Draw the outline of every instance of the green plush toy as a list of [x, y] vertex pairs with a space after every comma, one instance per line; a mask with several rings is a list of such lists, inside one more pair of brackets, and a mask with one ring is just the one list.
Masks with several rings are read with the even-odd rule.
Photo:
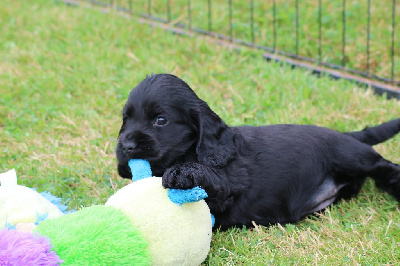
[[60, 258], [68, 265], [150, 265], [152, 260], [148, 248], [148, 243], [138, 229], [133, 226], [130, 220], [123, 212], [111, 207], [98, 205], [85, 208], [73, 213], [65, 215], [56, 219], [48, 219], [38, 225], [33, 231], [49, 238], [54, 250]]

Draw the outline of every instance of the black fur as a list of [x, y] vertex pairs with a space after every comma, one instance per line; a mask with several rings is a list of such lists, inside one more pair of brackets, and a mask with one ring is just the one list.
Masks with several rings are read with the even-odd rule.
[[118, 170], [121, 177], [132, 178], [127, 162], [132, 158], [140, 158], [149, 160], [154, 174], [162, 177], [163, 185], [167, 188], [190, 188], [194, 186], [201, 186], [206, 190], [209, 196], [206, 200], [216, 219], [216, 225], [224, 229], [231, 226], [252, 225], [252, 221], [258, 224], [267, 225], [275, 223], [285, 223], [298, 221], [307, 215], [323, 209], [342, 198], [348, 198], [357, 194], [366, 178], [370, 176], [375, 180], [376, 185], [400, 201], [400, 166], [382, 158], [371, 146], [390, 138], [400, 131], [400, 119], [390, 121], [381, 125], [356, 132], [340, 133], [330, 129], [309, 125], [274, 125], [259, 127], [242, 126], [238, 127], [229, 127], [200, 99], [196, 95], [184, 81], [172, 75], [158, 74], [146, 78], [131, 92], [123, 112], [123, 124], [121, 128], [116, 152], [118, 161]]

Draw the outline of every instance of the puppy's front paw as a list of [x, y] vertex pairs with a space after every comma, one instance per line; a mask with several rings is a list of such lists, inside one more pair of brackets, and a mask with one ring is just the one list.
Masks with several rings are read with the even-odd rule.
[[162, 185], [166, 188], [189, 189], [200, 185], [201, 178], [201, 174], [195, 166], [190, 164], [183, 164], [181, 165], [176, 165], [168, 169], [164, 174], [162, 178]]

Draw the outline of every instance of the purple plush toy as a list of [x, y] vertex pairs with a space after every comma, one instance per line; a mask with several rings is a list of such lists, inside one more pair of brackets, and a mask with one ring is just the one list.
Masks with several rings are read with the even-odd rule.
[[4, 228], [0, 230], [0, 265], [10, 265], [9, 262], [13, 262], [13, 265], [22, 265], [26, 266], [43, 265], [58, 265], [63, 262], [55, 252], [51, 251], [52, 247], [49, 240], [45, 237], [27, 232], [18, 231], [13, 229]]

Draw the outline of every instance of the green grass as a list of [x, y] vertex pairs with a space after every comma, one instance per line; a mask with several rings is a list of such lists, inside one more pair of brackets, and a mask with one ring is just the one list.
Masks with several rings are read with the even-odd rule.
[[[113, 14], [106, 14], [96, 10], [73, 7], [51, 1], [3, 0], [0, 10], [0, 138], [0, 173], [16, 167], [20, 184], [48, 191], [67, 200], [71, 208], [104, 203], [108, 197], [129, 182], [118, 177], [114, 152], [121, 118], [120, 114], [129, 92], [146, 74], [165, 72], [176, 74], [189, 83], [199, 96], [208, 102], [212, 109], [231, 125], [248, 124], [257, 125], [281, 123], [297, 123], [314, 124], [344, 131], [361, 129], [368, 124], [376, 124], [399, 116], [400, 102], [373, 95], [371, 91], [358, 88], [352, 83], [316, 77], [304, 71], [263, 61], [260, 52], [246, 49], [232, 50], [205, 39], [194, 37], [183, 37]], [[205, 264], [217, 265], [312, 264], [396, 264], [400, 259], [400, 208], [393, 198], [377, 190], [369, 180], [357, 199], [342, 202], [317, 217], [311, 217], [295, 225], [235, 229], [214, 233], [210, 254]], [[395, 162], [400, 162], [400, 136], [375, 147], [384, 157]]]

